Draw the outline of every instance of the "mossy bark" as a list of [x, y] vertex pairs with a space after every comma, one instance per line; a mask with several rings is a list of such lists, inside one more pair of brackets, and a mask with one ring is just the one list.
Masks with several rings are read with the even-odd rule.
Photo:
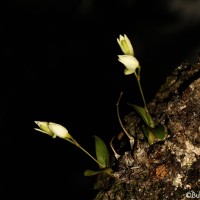
[[199, 195], [200, 187], [200, 65], [199, 60], [193, 65], [186, 62], [176, 68], [166, 79], [166, 81], [160, 88], [152, 102], [148, 103], [148, 109], [156, 125], [160, 124], [164, 126], [168, 134], [167, 138], [163, 141], [159, 141], [149, 146], [141, 128], [142, 121], [134, 110], [124, 117], [124, 126], [128, 133], [133, 136], [135, 140], [133, 149], [129, 148], [129, 141], [125, 134], [123, 137], [116, 137], [115, 150], [121, 155], [118, 160], [113, 156], [114, 161], [112, 167], [114, 171], [114, 177], [103, 174], [98, 175], [95, 187], [97, 194], [94, 200], [146, 200], [169, 199], [178, 200], [186, 199], [195, 195]]

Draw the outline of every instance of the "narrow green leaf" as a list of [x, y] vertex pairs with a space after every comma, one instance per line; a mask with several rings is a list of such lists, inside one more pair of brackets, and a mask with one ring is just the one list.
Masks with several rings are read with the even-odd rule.
[[147, 113], [143, 107], [133, 104], [127, 104], [131, 106], [132, 106], [141, 117], [143, 120], [147, 125], [148, 126], [152, 128], [154, 128], [154, 124], [152, 119], [150, 115]]
[[143, 131], [143, 132], [147, 139], [148, 139], [148, 133], [146, 128], [143, 124], [141, 127]]
[[148, 141], [151, 146], [155, 141], [155, 136], [153, 132], [151, 130], [153, 129], [147, 128], [148, 132]]
[[95, 141], [95, 145], [96, 155], [97, 161], [103, 166], [98, 166], [101, 168], [105, 168], [109, 166], [109, 153], [107, 148], [106, 145], [102, 139], [97, 136], [94, 135]]
[[143, 125], [142, 124], [142, 129], [144, 133], [144, 134], [147, 138], [148, 140], [148, 142], [151, 146], [155, 141], [155, 136], [152, 130], [154, 129], [152, 128], [146, 127]]
[[105, 169], [96, 170], [98, 171], [89, 170], [85, 170], [84, 172], [84, 176], [91, 176], [96, 175], [102, 173], [109, 174], [107, 175], [112, 175], [113, 174], [113, 170], [110, 168], [103, 168]]
[[91, 176], [96, 175], [102, 173], [102, 171], [97, 171], [89, 170], [85, 170], [84, 172], [84, 176]]
[[152, 118], [150, 114], [148, 112], [147, 115], [148, 121], [148, 125], [150, 128], [154, 128], [155, 126]]

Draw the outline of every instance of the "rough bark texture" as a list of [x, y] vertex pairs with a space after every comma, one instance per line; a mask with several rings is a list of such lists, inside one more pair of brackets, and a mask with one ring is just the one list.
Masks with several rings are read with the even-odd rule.
[[118, 159], [114, 158], [113, 167], [114, 173], [114, 177], [101, 174], [97, 176], [97, 181], [95, 185], [97, 192], [95, 200], [146, 200], [169, 199], [177, 200], [188, 199], [193, 190], [197, 196], [200, 190], [200, 65], [199, 58], [197, 63], [191, 65], [186, 62], [176, 68], [171, 75], [166, 78], [166, 81], [160, 88], [152, 102], [148, 103], [148, 108], [153, 118], [156, 125], [160, 124], [164, 125], [168, 133], [167, 138], [163, 141], [159, 141], [150, 146], [148, 143], [141, 129], [142, 122], [139, 117], [134, 111], [127, 115], [124, 119], [126, 129], [135, 139], [134, 147], [131, 151], [129, 147], [129, 141], [125, 135], [117, 140], [119, 146], [115, 145], [116, 151], [122, 156]]

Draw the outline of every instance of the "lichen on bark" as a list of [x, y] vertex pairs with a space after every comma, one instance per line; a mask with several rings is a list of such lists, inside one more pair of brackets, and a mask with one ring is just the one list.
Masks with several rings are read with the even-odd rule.
[[[145, 138], [141, 128], [142, 122], [136, 112], [132, 111], [124, 117], [124, 127], [134, 137], [135, 141], [133, 149], [123, 148], [129, 144], [126, 135], [118, 140], [119, 145], [116, 151], [122, 155], [118, 160], [113, 157], [113, 161], [114, 178], [103, 174], [98, 175], [95, 187], [97, 194], [94, 200], [137, 200], [141, 199], [145, 200], [170, 199], [176, 200], [187, 199], [186, 192], [193, 191], [197, 193], [200, 191], [200, 61], [198, 57], [196, 64], [183, 63], [179, 66], [166, 78], [166, 82], [162, 85], [151, 102], [147, 105], [150, 113], [156, 125], [161, 124], [166, 128], [168, 135], [164, 141], [160, 141], [153, 144], [149, 145]], [[127, 149], [124, 151], [121, 149]]]

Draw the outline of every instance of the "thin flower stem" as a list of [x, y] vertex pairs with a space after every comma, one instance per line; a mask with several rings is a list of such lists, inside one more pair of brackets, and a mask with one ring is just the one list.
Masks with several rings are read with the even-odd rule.
[[144, 105], [144, 109], [146, 113], [146, 116], [148, 120], [148, 126], [151, 126], [149, 127], [154, 128], [154, 123], [152, 118], [151, 115], [150, 115], [148, 110], [147, 107], [143, 92], [140, 81], [140, 74], [141, 68], [139, 67], [137, 72], [133, 73], [135, 74], [136, 78], [139, 88], [142, 98]]
[[136, 77], [136, 78], [139, 88], [142, 98], [144, 105], [145, 110], [148, 112], [147, 106], [146, 103], [143, 92], [140, 81], [140, 74], [138, 73], [139, 74], [134, 73]]
[[79, 148], [91, 158], [99, 165], [103, 168], [105, 167], [100, 163], [88, 152], [79, 144], [78, 143], [75, 139], [71, 139], [74, 141], [72, 141], [68, 139], [66, 140], [73, 144]]
[[75, 145], [87, 154], [89, 157], [90, 157], [99, 165], [103, 168], [105, 167], [100, 163], [89, 153], [82, 147], [77, 143], [79, 145]]

